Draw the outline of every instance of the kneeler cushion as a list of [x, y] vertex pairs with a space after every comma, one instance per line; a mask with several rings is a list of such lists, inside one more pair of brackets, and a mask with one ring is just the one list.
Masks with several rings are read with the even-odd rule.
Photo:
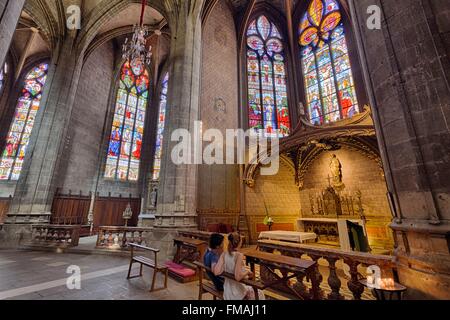
[[186, 267], [182, 265], [177, 264], [171, 261], [167, 261], [169, 262], [166, 262], [166, 266], [167, 266], [169, 270], [183, 277], [191, 277], [195, 275], [196, 273], [196, 271], [192, 269]]

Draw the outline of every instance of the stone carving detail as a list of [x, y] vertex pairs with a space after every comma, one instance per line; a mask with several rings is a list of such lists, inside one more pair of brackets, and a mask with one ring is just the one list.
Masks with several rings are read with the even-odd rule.
[[343, 182], [342, 181], [342, 167], [341, 163], [335, 154], [334, 153], [331, 157], [330, 166], [331, 180], [331, 184], [335, 189], [339, 191], [345, 188], [345, 186]]
[[151, 193], [150, 194], [150, 208], [155, 209], [156, 209], [157, 205], [158, 188], [155, 186], [154, 186]]
[[214, 103], [214, 107], [215, 111], [219, 112], [220, 113], [226, 113], [226, 102], [221, 98], [219, 97], [215, 99]]

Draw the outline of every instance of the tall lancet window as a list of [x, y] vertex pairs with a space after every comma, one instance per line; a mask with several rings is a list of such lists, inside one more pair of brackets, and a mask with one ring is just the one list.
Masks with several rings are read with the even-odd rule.
[[166, 115], [167, 99], [168, 87], [169, 75], [167, 72], [163, 79], [160, 100], [159, 112], [157, 133], [154, 159], [153, 168], [153, 180], [159, 180], [161, 167], [162, 147]]
[[6, 138], [6, 145], [0, 161], [0, 180], [18, 180], [23, 167], [23, 163], [37, 113], [38, 112], [43, 90], [47, 77], [48, 67], [48, 63], [42, 63], [31, 70], [25, 77], [21, 93], [16, 108], [14, 118]]
[[247, 37], [247, 63], [248, 85], [248, 111], [249, 127], [254, 130], [262, 133], [267, 136], [277, 136], [281, 137], [288, 136], [290, 131], [290, 123], [287, 94], [287, 78], [285, 64], [284, 46], [282, 37], [277, 27], [264, 16], [261, 16], [251, 22], [246, 33]]
[[144, 125], [149, 92], [149, 76], [145, 67], [141, 64], [131, 64], [126, 61], [122, 67], [121, 72], [110, 139], [105, 172], [105, 178], [126, 181], [138, 181], [139, 175], [142, 143], [144, 131]]
[[344, 27], [342, 21], [342, 16], [338, 2], [334, 0], [312, 0], [300, 23], [299, 29], [300, 37], [299, 41], [302, 49], [302, 66], [306, 91], [307, 106], [310, 122], [315, 125], [325, 124], [349, 118], [360, 112], [354, 86], [354, 82], [350, 63]]
[[6, 81], [6, 76], [8, 72], [8, 66], [6, 62], [3, 67], [0, 70], [0, 96], [1, 94], [3, 89]]

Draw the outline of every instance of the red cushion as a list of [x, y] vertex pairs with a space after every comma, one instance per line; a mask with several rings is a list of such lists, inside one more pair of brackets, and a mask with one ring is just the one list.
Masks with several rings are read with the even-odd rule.
[[190, 277], [195, 275], [196, 274], [195, 270], [193, 270], [184, 266], [177, 264], [173, 262], [169, 261], [170, 262], [166, 262], [166, 266], [167, 266], [169, 270], [183, 277]]

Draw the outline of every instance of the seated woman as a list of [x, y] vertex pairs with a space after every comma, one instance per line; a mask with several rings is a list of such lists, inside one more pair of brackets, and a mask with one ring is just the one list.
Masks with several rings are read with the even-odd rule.
[[[238, 250], [241, 248], [242, 242], [240, 235], [237, 233], [232, 233], [228, 235], [228, 250], [222, 254], [217, 264], [214, 266], [213, 271], [215, 275], [220, 275], [224, 272], [234, 274], [236, 281], [225, 277], [224, 290], [224, 295], [223, 293], [224, 300], [255, 300], [255, 294], [253, 288], [238, 282], [247, 277], [251, 279], [254, 277], [253, 273], [245, 268], [244, 263], [244, 255]], [[263, 301], [264, 297], [262, 292], [258, 292], [259, 299]]]

